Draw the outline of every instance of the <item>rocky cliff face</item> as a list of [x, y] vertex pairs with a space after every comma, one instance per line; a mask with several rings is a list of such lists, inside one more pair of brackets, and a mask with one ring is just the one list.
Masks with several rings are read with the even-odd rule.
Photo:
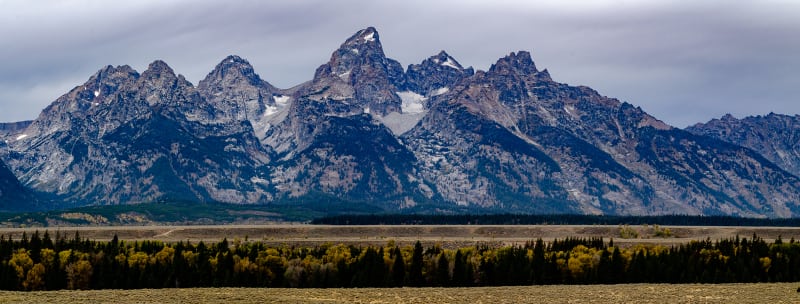
[[283, 96], [278, 89], [262, 79], [255, 72], [249, 62], [237, 56], [228, 56], [204, 79], [199, 82], [198, 89], [199, 94], [205, 99], [212, 108], [213, 118], [210, 122], [217, 124], [232, 127], [228, 132], [243, 132], [242, 124], [246, 122], [251, 124], [258, 137], [263, 138], [270, 125], [270, 121], [284, 110], [289, 100], [288, 96]]
[[701, 123], [688, 127], [686, 131], [719, 139], [754, 150], [783, 169], [795, 175], [800, 177], [800, 115], [790, 116], [771, 113], [765, 116], [754, 116], [737, 119], [731, 115], [726, 115], [718, 119], [714, 119], [706, 123]]
[[[554, 81], [547, 70], [539, 70], [527, 51], [514, 52], [500, 59], [487, 71], [472, 71], [443, 51], [403, 71], [401, 64], [385, 56], [377, 30], [368, 27], [348, 38], [316, 72], [312, 80], [291, 90], [279, 90], [260, 78], [246, 60], [232, 55], [224, 60], [195, 87], [158, 60], [140, 75], [129, 67], [107, 67], [53, 103], [29, 127], [4, 128], [2, 156], [23, 184], [41, 192], [51, 193], [66, 204], [112, 204], [175, 200], [245, 203], [291, 203], [324, 204], [331, 200], [348, 202], [353, 210], [404, 212], [570, 212], [600, 214], [721, 214], [755, 216], [797, 216], [800, 212], [800, 179], [780, 168], [790, 166], [770, 157], [777, 165], [750, 149], [718, 139], [672, 128], [636, 107], [604, 96], [587, 87], [572, 86]], [[775, 155], [790, 154], [790, 148], [783, 146]], [[757, 135], [782, 140], [781, 135]]]

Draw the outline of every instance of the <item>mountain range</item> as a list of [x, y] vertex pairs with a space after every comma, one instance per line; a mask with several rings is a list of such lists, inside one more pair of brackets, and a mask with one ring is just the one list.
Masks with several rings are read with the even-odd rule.
[[371, 26], [352, 35], [316, 70], [313, 79], [290, 89], [278, 89], [257, 75], [248, 61], [237, 56], [226, 57], [196, 86], [157, 59], [141, 74], [128, 66], [104, 67], [82, 84], [57, 99], [33, 121], [0, 124], [0, 208], [8, 210], [55, 209], [82, 206], [169, 202], [300, 205], [322, 209], [342, 206], [366, 212], [417, 212], [440, 213], [497, 212], [638, 215], [685, 214], [785, 217], [800, 216], [800, 154], [798, 150], [799, 116], [770, 115], [739, 120], [729, 116], [682, 130], [666, 124], [635, 106], [600, 94], [591, 88], [555, 82], [547, 69], [539, 70], [527, 51], [511, 52], [483, 71], [464, 66], [444, 51], [406, 68], [384, 54], [378, 32]]

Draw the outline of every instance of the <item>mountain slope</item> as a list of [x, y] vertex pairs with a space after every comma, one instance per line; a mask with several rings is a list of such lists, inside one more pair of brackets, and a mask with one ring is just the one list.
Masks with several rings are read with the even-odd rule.
[[771, 113], [765, 116], [754, 116], [737, 119], [730, 115], [726, 115], [719, 119], [714, 119], [706, 123], [699, 123], [686, 129], [690, 132], [715, 138], [752, 149], [780, 167], [796, 176], [800, 176], [800, 115], [791, 116]]
[[37, 203], [34, 197], [22, 185], [17, 179], [15, 175], [10, 171], [4, 163], [0, 160], [0, 210], [5, 211], [18, 211], [20, 206], [27, 206], [36, 205]]

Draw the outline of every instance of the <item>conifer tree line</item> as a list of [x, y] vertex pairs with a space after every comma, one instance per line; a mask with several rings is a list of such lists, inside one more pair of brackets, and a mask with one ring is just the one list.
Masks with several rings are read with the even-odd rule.
[[545, 242], [540, 239], [516, 246], [494, 247], [482, 244], [456, 249], [446, 249], [436, 245], [425, 248], [418, 242], [412, 246], [396, 246], [392, 240], [384, 246], [323, 245], [312, 247], [269, 246], [257, 241], [225, 240], [215, 243], [205, 243], [146, 241], [119, 241], [116, 236], [110, 241], [95, 241], [62, 235], [36, 232], [17, 240], [0, 236], [0, 290], [115, 289], [197, 287], [372, 287], [435, 286], [444, 287], [555, 284], [684, 283], [781, 282], [800, 281], [800, 242], [777, 240], [771, 244], [758, 237], [697, 241], [670, 247], [658, 245], [638, 245], [622, 248], [600, 238], [570, 238]]
[[675, 215], [632, 216], [599, 215], [577, 214], [512, 214], [502, 213], [500, 214], [347, 214], [316, 218], [312, 220], [310, 224], [333, 225], [648, 225], [652, 224], [676, 226], [751, 226], [774, 227], [793, 227], [800, 226], [800, 218], [751, 218], [731, 216]]

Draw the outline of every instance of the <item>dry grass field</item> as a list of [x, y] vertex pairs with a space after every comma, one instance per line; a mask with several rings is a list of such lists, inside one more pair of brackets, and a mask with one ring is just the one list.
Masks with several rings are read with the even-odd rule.
[[507, 303], [668, 303], [800, 303], [800, 293], [796, 292], [798, 284], [790, 283], [774, 284], [721, 284], [717, 285], [679, 284], [675, 285], [661, 284], [595, 285], [458, 288], [404, 288], [390, 289], [386, 288], [344, 289], [262, 289], [229, 288], [130, 290], [60, 291], [36, 292], [0, 292], [0, 303], [223, 303], [227, 304], [240, 303], [490, 303], [494, 304]]
[[738, 236], [750, 238], [754, 233], [770, 242], [779, 236], [786, 240], [793, 238], [800, 241], [800, 227], [691, 227], [677, 226], [660, 228], [670, 228], [671, 237], [657, 237], [653, 234], [654, 226], [629, 226], [640, 235], [636, 238], [624, 239], [620, 237], [620, 226], [580, 225], [519, 225], [501, 226], [479, 225], [348, 226], [298, 225], [232, 225], [210, 226], [112, 226], [90, 227], [36, 228], [0, 228], [0, 235], [20, 239], [23, 232], [30, 234], [37, 230], [42, 233], [46, 228], [51, 235], [57, 231], [71, 238], [77, 231], [82, 238], [104, 241], [111, 240], [115, 234], [122, 240], [160, 240], [169, 242], [188, 241], [195, 243], [201, 241], [218, 241], [225, 238], [231, 241], [235, 239], [264, 242], [269, 245], [289, 245], [312, 246], [328, 243], [340, 243], [358, 245], [385, 245], [387, 241], [393, 240], [399, 245], [409, 245], [419, 240], [427, 246], [437, 243], [446, 248], [470, 246], [479, 242], [497, 245], [523, 244], [527, 241], [541, 238], [547, 241], [555, 238], [578, 237], [602, 237], [607, 240], [613, 238], [616, 245], [624, 246], [635, 244], [660, 244], [667, 245], [687, 243], [692, 240], [703, 240], [707, 238], [715, 240]]

